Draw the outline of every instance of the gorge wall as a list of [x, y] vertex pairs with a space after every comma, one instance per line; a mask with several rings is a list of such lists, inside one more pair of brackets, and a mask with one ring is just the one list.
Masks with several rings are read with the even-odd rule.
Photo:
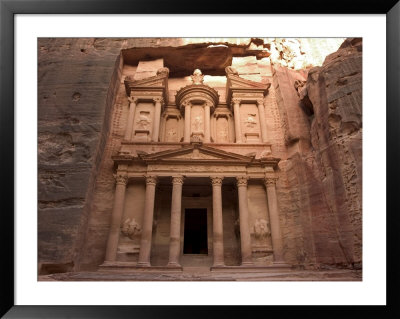
[[[361, 94], [362, 72], [362, 39], [245, 39], [91, 39], [87, 38], [67, 39], [43, 39], [38, 40], [38, 258], [41, 274], [83, 269], [94, 269], [103, 261], [105, 240], [109, 227], [107, 214], [113, 199], [112, 156], [123, 134], [123, 118], [127, 105], [123, 84], [124, 76], [146, 77], [151, 70], [136, 67], [140, 61], [154, 61], [160, 58], [171, 71], [170, 77], [183, 84], [197, 66], [213, 81], [223, 77], [225, 66], [235, 65], [242, 77], [256, 81], [268, 80], [273, 83], [265, 100], [267, 123], [274, 155], [281, 158], [277, 188], [284, 242], [285, 258], [288, 262], [305, 268], [338, 267], [361, 267], [362, 255], [361, 238], [362, 106]], [[98, 209], [100, 201], [106, 203], [102, 210]], [[101, 212], [100, 217], [94, 216], [95, 212]]]

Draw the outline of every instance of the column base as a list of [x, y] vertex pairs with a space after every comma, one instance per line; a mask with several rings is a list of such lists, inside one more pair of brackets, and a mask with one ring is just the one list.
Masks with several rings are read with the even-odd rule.
[[151, 267], [151, 266], [150, 262], [139, 262], [135, 265], [138, 267]]
[[169, 262], [167, 265], [168, 268], [171, 269], [177, 269], [181, 270], [183, 269], [181, 265], [179, 263], [175, 262]]
[[249, 266], [253, 266], [255, 264], [253, 262], [247, 261], [246, 262], [242, 262], [241, 265], [241, 266], [245, 267]]

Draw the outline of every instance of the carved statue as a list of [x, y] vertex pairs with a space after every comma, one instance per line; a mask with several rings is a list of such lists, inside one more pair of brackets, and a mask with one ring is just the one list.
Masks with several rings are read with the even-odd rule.
[[200, 69], [195, 69], [192, 76], [191, 77], [193, 84], [203, 84], [204, 80], [204, 76], [201, 71]]
[[201, 116], [196, 116], [194, 120], [194, 131], [198, 132], [201, 131], [202, 131], [202, 121]]
[[121, 227], [121, 233], [125, 236], [131, 239], [134, 239], [134, 235], [135, 236], [141, 233], [141, 228], [134, 218], [131, 219], [129, 218], [125, 220], [125, 221]]
[[254, 226], [254, 234], [256, 238], [262, 238], [266, 237], [270, 235], [269, 227], [268, 226], [268, 222], [264, 219], [256, 219]]
[[229, 75], [234, 75], [239, 76], [238, 71], [234, 68], [231, 66], [227, 66], [225, 69], [226, 74]]

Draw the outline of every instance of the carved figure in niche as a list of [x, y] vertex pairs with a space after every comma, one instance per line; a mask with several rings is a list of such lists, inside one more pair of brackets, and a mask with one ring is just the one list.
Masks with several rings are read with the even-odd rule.
[[167, 141], [176, 141], [177, 135], [177, 133], [175, 129], [172, 128], [168, 130], [167, 133]]
[[138, 125], [140, 129], [143, 129], [147, 130], [149, 128], [150, 122], [148, 115], [149, 115], [149, 112], [140, 112], [139, 118], [137, 122]]
[[239, 76], [238, 71], [234, 68], [231, 66], [227, 66], [225, 69], [226, 74], [229, 75], [234, 75]]
[[268, 222], [264, 219], [256, 219], [254, 226], [254, 234], [256, 238], [261, 239], [259, 238], [264, 238], [270, 235], [269, 227], [268, 226]]
[[191, 75], [192, 83], [195, 84], [203, 84], [204, 80], [204, 76], [201, 71], [200, 69], [195, 69], [193, 73], [193, 75]]
[[194, 130], [195, 132], [199, 132], [202, 131], [202, 120], [201, 116], [196, 116], [194, 120]]
[[245, 123], [247, 123], [246, 126], [249, 127], [253, 128], [257, 123], [255, 119], [256, 115], [257, 114], [248, 114], [248, 116]]
[[125, 220], [125, 221], [121, 227], [121, 233], [125, 236], [133, 240], [134, 238], [134, 236], [139, 235], [141, 232], [141, 228], [134, 218], [131, 219], [129, 218]]
[[228, 140], [228, 135], [226, 131], [227, 130], [222, 130], [218, 132], [218, 140], [221, 142], [227, 142]]

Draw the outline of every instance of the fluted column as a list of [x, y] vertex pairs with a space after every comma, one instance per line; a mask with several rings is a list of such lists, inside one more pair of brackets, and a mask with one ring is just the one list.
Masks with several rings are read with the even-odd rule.
[[282, 240], [281, 233], [279, 218], [279, 213], [277, 197], [276, 192], [276, 186], [275, 186], [277, 178], [275, 177], [265, 177], [265, 183], [268, 202], [269, 213], [271, 229], [271, 236], [274, 255], [274, 262], [280, 263], [284, 263], [283, 254], [283, 244]]
[[154, 100], [155, 106], [153, 132], [152, 141], [157, 142], [159, 141], [160, 121], [161, 115], [161, 107], [163, 102], [163, 98], [161, 97], [154, 98]]
[[240, 231], [241, 247], [242, 261], [242, 265], [249, 265], [253, 264], [252, 260], [251, 241], [248, 213], [247, 182], [247, 177], [243, 176], [237, 178], [238, 195], [239, 205], [239, 215]]
[[184, 136], [184, 142], [190, 142], [190, 138], [191, 120], [191, 103], [189, 102], [185, 102], [185, 117]]
[[154, 208], [155, 193], [157, 180], [157, 176], [146, 176], [146, 183], [145, 206], [143, 220], [142, 234], [141, 236], [139, 257], [138, 266], [150, 266], [150, 256], [152, 235]]
[[234, 115], [235, 131], [236, 143], [240, 143], [242, 142], [241, 131], [240, 111], [240, 108], [239, 108], [241, 100], [236, 98], [233, 98], [232, 101], [234, 111]]
[[264, 104], [264, 100], [262, 99], [258, 99], [260, 100], [257, 100], [258, 107], [260, 120], [261, 134], [262, 138], [262, 142], [265, 143], [267, 142], [267, 128], [266, 121]]
[[172, 178], [173, 189], [172, 190], [171, 216], [170, 233], [169, 259], [168, 266], [180, 266], [179, 261], [180, 252], [181, 212], [182, 190], [184, 180], [183, 176], [177, 176]]
[[114, 202], [113, 209], [111, 217], [111, 225], [108, 238], [107, 244], [105, 261], [115, 261], [116, 259], [117, 250], [120, 232], [121, 221], [123, 213], [126, 185], [129, 178], [125, 175], [121, 174], [117, 174], [114, 176], [116, 180], [116, 186], [114, 198]]
[[210, 106], [207, 102], [204, 107], [204, 129], [205, 127], [204, 142], [206, 143], [210, 143]]
[[130, 103], [129, 106], [129, 111], [127, 125], [124, 139], [130, 141], [132, 138], [132, 134], [133, 126], [135, 111], [137, 103], [138, 98], [129, 97], [128, 99]]
[[213, 193], [213, 255], [214, 257], [213, 266], [224, 266], [224, 259], [223, 236], [223, 227], [222, 204], [222, 183], [223, 177], [211, 177]]

